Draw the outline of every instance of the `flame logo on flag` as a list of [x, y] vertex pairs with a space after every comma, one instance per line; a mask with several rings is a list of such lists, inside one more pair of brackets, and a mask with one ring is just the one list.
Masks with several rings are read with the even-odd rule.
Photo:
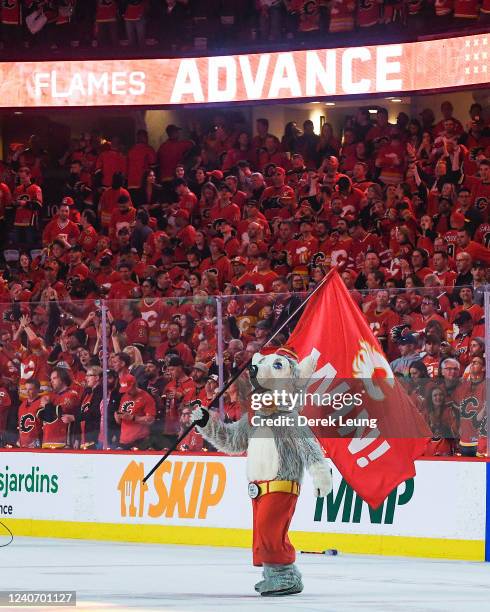
[[360, 340], [360, 348], [353, 361], [353, 377], [362, 379], [367, 393], [373, 399], [377, 401], [382, 401], [385, 397], [382, 389], [378, 386], [377, 381], [382, 381], [388, 384], [393, 388], [395, 384], [394, 376], [389, 364], [383, 354], [365, 340]]

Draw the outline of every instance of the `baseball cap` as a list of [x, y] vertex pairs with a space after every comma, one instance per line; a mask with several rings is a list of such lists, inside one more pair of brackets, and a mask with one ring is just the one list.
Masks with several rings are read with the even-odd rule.
[[136, 379], [133, 375], [129, 374], [126, 374], [120, 378], [120, 389], [124, 392], [132, 388], [136, 385]]
[[179, 366], [183, 367], [184, 365], [183, 361], [179, 356], [173, 355], [168, 361], [168, 366], [173, 367], [179, 367]]
[[279, 166], [276, 166], [274, 171], [273, 174], [277, 175], [281, 175], [285, 176], [286, 174], [286, 172], [284, 168]]
[[397, 343], [398, 345], [402, 345], [417, 344], [417, 339], [414, 334], [410, 333], [408, 333], [400, 338]]
[[221, 181], [224, 179], [224, 175], [222, 171], [220, 170], [212, 170], [214, 171], [207, 172], [206, 175], [209, 178]]
[[71, 368], [69, 364], [65, 361], [59, 361], [58, 363], [57, 361], [56, 367], [59, 368], [69, 370], [71, 370]]
[[247, 259], [241, 256], [235, 256], [231, 261], [232, 264], [236, 264], [247, 265]]
[[72, 197], [68, 196], [67, 196], [63, 198], [61, 202], [62, 205], [73, 206], [75, 203]]
[[196, 362], [192, 367], [192, 368], [200, 371], [206, 373], [204, 374], [208, 374], [208, 367], [202, 362]]
[[219, 382], [219, 379], [217, 375], [215, 374], [210, 374], [207, 378], [207, 380], [212, 380], [217, 383]]

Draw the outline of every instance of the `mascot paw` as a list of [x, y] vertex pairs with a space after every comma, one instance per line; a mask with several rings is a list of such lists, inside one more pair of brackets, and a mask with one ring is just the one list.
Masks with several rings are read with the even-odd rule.
[[191, 415], [191, 421], [200, 427], [205, 427], [205, 426], [209, 420], [210, 415], [208, 410], [202, 406], [198, 406], [194, 408], [194, 409]]
[[332, 491], [332, 480], [331, 471], [326, 461], [321, 463], [316, 463], [310, 467], [309, 471], [313, 481], [314, 491], [316, 497], [325, 497]]

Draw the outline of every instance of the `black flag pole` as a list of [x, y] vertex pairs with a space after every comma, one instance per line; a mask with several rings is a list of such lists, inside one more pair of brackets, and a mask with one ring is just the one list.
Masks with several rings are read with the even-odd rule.
[[[301, 310], [307, 303], [320, 289], [324, 285], [331, 273], [331, 270], [322, 280], [306, 297], [303, 301], [285, 321], [280, 326], [265, 343], [262, 347], [263, 348], [270, 344], [279, 334]], [[200, 422], [197, 421], [188, 426], [179, 437], [176, 442], [172, 445], [144, 478], [142, 483], [146, 483], [148, 479], [152, 476], [159, 467], [187, 436]], [[216, 395], [210, 403], [214, 403], [219, 400], [247, 368], [251, 365], [253, 356], [231, 377], [221, 389], [217, 391]], [[205, 423], [200, 424], [205, 426]]]

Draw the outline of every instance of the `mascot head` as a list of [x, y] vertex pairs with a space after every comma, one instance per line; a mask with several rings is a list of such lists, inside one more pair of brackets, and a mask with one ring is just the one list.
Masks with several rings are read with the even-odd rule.
[[[249, 370], [250, 378], [255, 393], [278, 392], [278, 393], [295, 394], [306, 388], [315, 370], [317, 359], [308, 356], [300, 362], [293, 350], [285, 347], [264, 349], [258, 353], [254, 354]], [[279, 404], [267, 412], [272, 412], [280, 410], [289, 411], [291, 406]], [[303, 406], [297, 405], [300, 411]]]

